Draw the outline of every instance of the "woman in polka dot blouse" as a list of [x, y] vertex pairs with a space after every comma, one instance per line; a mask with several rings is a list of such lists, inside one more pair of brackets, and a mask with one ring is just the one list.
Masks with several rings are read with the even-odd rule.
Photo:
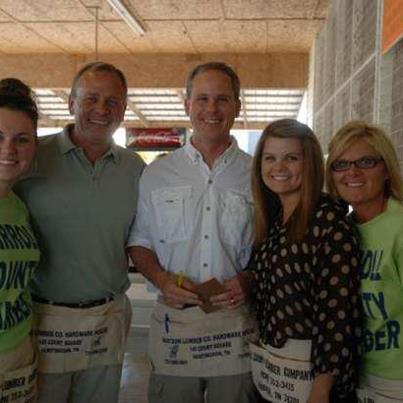
[[403, 186], [396, 153], [390, 140], [381, 129], [356, 120], [345, 125], [336, 133], [329, 146], [329, 156], [326, 168], [328, 189], [333, 195], [341, 197], [353, 207], [352, 216], [360, 233], [363, 252], [360, 270], [363, 313], [363, 337], [360, 346], [360, 357], [361, 363], [359, 395], [362, 401], [379, 401], [379, 395], [388, 396], [390, 402], [403, 401], [403, 205]]
[[285, 393], [300, 387], [292, 382], [292, 376], [280, 378], [282, 374], [290, 374], [289, 370], [280, 367], [275, 372], [278, 380], [270, 382], [281, 388], [271, 394], [270, 401], [277, 402], [289, 400], [301, 403], [355, 402], [354, 368], [353, 361], [355, 346], [353, 334], [357, 316], [359, 246], [355, 231], [346, 215], [344, 207], [322, 192], [324, 177], [324, 162], [319, 142], [309, 127], [293, 119], [283, 119], [270, 124], [265, 128], [258, 144], [254, 159], [252, 182], [255, 204], [255, 252], [251, 264], [256, 280], [255, 300], [261, 345], [276, 356], [286, 357], [290, 365], [304, 355], [311, 370], [311, 378], [305, 388], [307, 398], [293, 400]]

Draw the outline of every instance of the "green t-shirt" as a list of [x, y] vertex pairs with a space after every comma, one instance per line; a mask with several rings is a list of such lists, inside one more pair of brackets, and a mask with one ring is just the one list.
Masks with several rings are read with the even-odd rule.
[[12, 191], [7, 197], [0, 199], [0, 353], [10, 350], [28, 337], [32, 327], [32, 304], [29, 289], [29, 284], [34, 270], [37, 266], [39, 261], [39, 251], [37, 243], [28, 221], [28, 213], [23, 203]]
[[362, 238], [363, 258], [361, 266], [361, 293], [364, 315], [364, 327], [363, 342], [361, 346], [363, 373], [389, 379], [403, 379], [403, 287], [403, 205], [390, 197], [388, 203], [387, 210], [365, 224], [357, 225]]

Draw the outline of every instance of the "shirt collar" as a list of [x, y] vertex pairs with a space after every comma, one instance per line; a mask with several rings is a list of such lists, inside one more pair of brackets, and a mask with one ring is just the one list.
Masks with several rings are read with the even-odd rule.
[[[81, 148], [73, 143], [70, 136], [72, 131], [74, 127], [74, 124], [67, 124], [64, 128], [59, 137], [59, 147], [61, 154], [66, 154], [72, 150], [77, 150]], [[102, 157], [101, 159], [108, 158], [110, 155], [114, 162], [118, 162], [119, 158], [118, 147], [112, 139], [112, 143], [110, 148]]]
[[[238, 145], [236, 139], [231, 135], [231, 143], [229, 147], [225, 150], [223, 154], [218, 157], [214, 164], [215, 165], [221, 164], [222, 162], [225, 164], [229, 164], [232, 160], [236, 154], [238, 149]], [[191, 160], [193, 164], [198, 164], [203, 161], [203, 157], [201, 153], [194, 147], [191, 140], [185, 144], [184, 149], [185, 152]]]
[[59, 147], [61, 154], [66, 154], [70, 151], [79, 148], [71, 141], [70, 136], [71, 131], [73, 130], [74, 124], [69, 124], [65, 126], [63, 130], [60, 134], [58, 139]]

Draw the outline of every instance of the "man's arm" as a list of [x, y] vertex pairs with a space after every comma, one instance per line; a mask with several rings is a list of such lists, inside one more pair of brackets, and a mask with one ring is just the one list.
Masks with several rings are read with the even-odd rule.
[[150, 249], [140, 246], [132, 246], [128, 248], [128, 252], [137, 270], [142, 274], [161, 291], [165, 304], [175, 308], [182, 308], [185, 304], [198, 305], [202, 303], [197, 295], [193, 292], [195, 284], [187, 278], [183, 278], [183, 282], [178, 285], [178, 276], [167, 272], [160, 264], [156, 254]]

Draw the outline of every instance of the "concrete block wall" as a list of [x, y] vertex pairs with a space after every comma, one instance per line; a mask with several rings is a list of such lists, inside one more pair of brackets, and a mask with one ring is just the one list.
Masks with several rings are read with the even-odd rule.
[[351, 92], [349, 86], [345, 85], [336, 95], [335, 100], [335, 111], [333, 123], [332, 131], [336, 128], [341, 127], [344, 122], [348, 121], [351, 117], [351, 107], [350, 109], [351, 101]]
[[390, 55], [392, 67], [391, 82], [390, 84], [391, 88], [390, 127], [390, 133], [398, 154], [401, 170], [403, 173], [403, 40], [401, 40], [392, 50]]
[[376, 73], [376, 57], [371, 57], [368, 63], [363, 66], [351, 82], [351, 118], [355, 120], [358, 119], [371, 123], [375, 123], [375, 114], [374, 116], [376, 100], [375, 97]]
[[391, 137], [396, 149], [400, 163], [401, 170], [403, 174], [403, 39], [398, 42], [386, 53], [382, 55], [381, 48], [383, 9], [383, 0], [333, 0], [327, 22], [317, 36], [311, 53], [310, 88], [313, 108], [311, 112], [313, 127], [320, 140], [325, 154], [332, 135], [346, 122], [351, 119], [359, 119], [381, 126]]
[[328, 143], [337, 129], [350, 119], [362, 119], [376, 124], [380, 114], [378, 113], [380, 93], [379, 88], [381, 58], [379, 50], [382, 6], [382, 0], [333, 0], [328, 19], [316, 40], [312, 54], [314, 67], [312, 69], [314, 75], [313, 80], [313, 127], [321, 142], [325, 154]]
[[337, 19], [337, 23], [336, 51], [335, 66], [336, 64], [336, 88], [342, 87], [347, 81], [351, 74], [352, 66], [351, 58], [352, 56], [352, 35], [353, 13], [353, 2], [350, 0], [339, 0], [339, 15]]
[[[352, 67], [353, 71], [358, 70], [374, 53], [376, 49], [376, 39], [379, 32], [377, 31], [378, 9], [381, 2], [377, 0], [353, 0], [352, 27], [353, 36], [352, 61]], [[334, 2], [339, 3], [337, 0]]]

